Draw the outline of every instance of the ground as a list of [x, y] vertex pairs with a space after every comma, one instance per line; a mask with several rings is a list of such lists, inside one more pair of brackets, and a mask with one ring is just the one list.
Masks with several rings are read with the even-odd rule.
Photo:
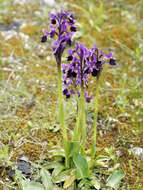
[[[62, 7], [68, 10], [75, 12], [78, 17], [78, 33], [74, 38], [83, 42], [89, 47], [96, 43], [98, 47], [102, 48], [106, 52], [113, 51], [114, 55], [117, 59], [117, 66], [113, 67], [106, 65], [102, 73], [100, 85], [98, 129], [97, 147], [101, 148], [97, 155], [102, 154], [106, 155], [105, 147], [109, 148], [113, 146], [113, 152], [120, 164], [119, 168], [125, 171], [126, 175], [123, 180], [121, 189], [136, 190], [142, 190], [143, 186], [143, 154], [136, 155], [135, 148], [142, 148], [143, 153], [143, 66], [143, 27], [142, 20], [143, 2], [140, 0], [124, 0], [109, 1], [105, 0], [97, 1], [76, 0], [62, 1], [53, 1], [53, 4], [49, 4], [48, 1], [31, 1], [31, 3], [24, 1], [4, 0], [0, 0], [0, 102], [0, 158], [2, 158], [2, 162], [0, 162], [0, 189], [6, 188], [8, 183], [11, 186], [12, 182], [8, 175], [12, 164], [24, 156], [33, 163], [39, 160], [50, 160], [49, 150], [61, 140], [61, 136], [59, 124], [57, 121], [58, 108], [57, 85], [57, 75], [56, 64], [50, 47], [51, 41], [49, 40], [47, 44], [42, 44], [39, 39], [42, 34], [42, 29], [47, 27], [49, 23], [49, 13], [53, 10], [57, 11]], [[87, 109], [87, 119], [89, 139], [87, 146], [87, 150], [90, 145], [90, 135], [92, 132], [93, 115], [95, 95], [95, 83], [93, 80], [88, 90], [92, 97], [91, 103], [86, 105]], [[75, 121], [75, 99], [69, 100], [65, 100], [66, 114], [66, 124], [72, 131]], [[67, 112], [70, 108], [71, 112]]]

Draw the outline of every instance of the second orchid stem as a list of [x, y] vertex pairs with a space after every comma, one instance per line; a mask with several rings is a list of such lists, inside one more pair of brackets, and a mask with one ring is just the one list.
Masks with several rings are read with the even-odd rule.
[[76, 124], [74, 130], [73, 139], [71, 140], [80, 142], [81, 136], [81, 98], [77, 97], [77, 103], [78, 101], [77, 109]]
[[95, 105], [94, 120], [93, 126], [94, 128], [94, 133], [92, 139], [92, 144], [91, 153], [91, 157], [90, 168], [92, 168], [94, 164], [94, 159], [96, 150], [96, 146], [97, 134], [97, 127], [98, 113], [98, 103], [99, 89], [99, 80], [97, 77], [96, 86], [96, 96]]
[[59, 102], [59, 117], [62, 133], [64, 146], [66, 161], [66, 167], [68, 167], [69, 166], [67, 152], [67, 141], [68, 141], [66, 128], [64, 114], [64, 108], [63, 101], [62, 86], [62, 75], [61, 70], [61, 66], [59, 63], [58, 68], [58, 86]]
[[86, 137], [86, 125], [85, 110], [85, 101], [84, 94], [84, 90], [82, 87], [81, 92], [81, 112], [82, 126], [82, 150], [81, 150], [83, 155], [85, 155], [85, 151]]

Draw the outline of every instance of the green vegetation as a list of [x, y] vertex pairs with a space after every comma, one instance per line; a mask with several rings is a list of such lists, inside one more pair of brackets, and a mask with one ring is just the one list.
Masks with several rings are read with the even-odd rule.
[[[105, 184], [112, 188], [115, 182], [112, 172], [122, 178], [122, 173], [118, 174], [116, 170], [123, 170], [126, 174], [122, 180], [119, 189], [122, 190], [141, 190], [143, 183], [143, 156], [135, 155], [133, 148], [138, 147], [143, 148], [143, 77], [143, 39], [142, 9], [143, 5], [142, 0], [119, 0], [113, 1], [102, 0], [98, 1], [90, 0], [78, 0], [58, 1], [54, 8], [40, 4], [35, 1], [28, 3], [13, 3], [19, 1], [9, 0], [0, 0], [0, 130], [0, 189], [8, 190], [13, 187], [13, 189], [21, 188], [22, 180], [21, 174], [17, 169], [16, 173], [15, 182], [9, 177], [9, 173], [13, 164], [21, 159], [27, 160], [35, 168], [31, 175], [31, 179], [37, 182], [30, 182], [31, 188], [35, 187], [43, 189], [60, 188], [56, 185], [52, 187], [51, 177], [47, 169], [52, 169], [52, 175], [56, 183], [64, 182], [64, 187], [70, 189], [68, 185], [75, 181], [72, 171], [67, 171], [67, 174], [60, 172], [63, 170], [62, 165], [48, 165], [47, 162], [52, 160], [54, 154], [60, 161], [63, 154], [62, 148], [59, 152], [54, 152], [53, 148], [57, 145], [61, 145], [61, 132], [58, 120], [57, 93], [58, 93], [56, 64], [51, 49], [50, 43], [45, 45], [41, 44], [40, 37], [42, 34], [42, 29], [47, 27], [49, 23], [49, 14], [53, 8], [56, 11], [65, 5], [65, 9], [75, 12], [78, 16], [77, 22], [80, 32], [74, 36], [74, 39], [79, 39], [89, 47], [95, 43], [100, 47], [105, 49], [109, 48], [114, 51], [114, 55], [117, 59], [117, 64], [116, 68], [104, 66], [100, 82], [99, 97], [97, 134], [97, 144], [95, 164], [95, 176], [92, 176], [92, 183], [96, 185], [95, 189], [100, 189], [99, 182], [102, 189]], [[87, 132], [89, 140], [86, 146], [87, 155], [90, 155], [89, 148], [92, 142], [90, 138], [93, 132], [93, 121], [95, 106], [94, 102], [95, 98], [95, 85], [91, 84], [89, 88], [89, 92], [92, 96], [92, 102], [86, 105], [86, 114]], [[70, 127], [67, 132], [71, 133], [75, 124], [76, 102], [76, 98], [64, 102], [66, 118], [66, 126]], [[83, 179], [80, 185], [81, 190], [86, 183], [85, 189], [89, 189], [91, 184]], [[79, 160], [83, 158], [76, 157], [73, 161], [80, 169]], [[81, 175], [86, 175], [83, 168]], [[19, 187], [14, 185], [19, 182]], [[22, 185], [26, 187], [27, 183]]]

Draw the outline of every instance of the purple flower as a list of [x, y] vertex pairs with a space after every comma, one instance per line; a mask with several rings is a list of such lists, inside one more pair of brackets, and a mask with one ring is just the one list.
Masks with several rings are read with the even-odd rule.
[[66, 95], [68, 94], [68, 89], [66, 87], [63, 91], [63, 94]]
[[71, 61], [73, 58], [72, 54], [71, 56], [70, 54], [67, 58], [67, 61]]
[[[87, 75], [88, 73], [89, 67], [88, 58], [90, 54], [88, 50], [84, 45], [83, 43], [78, 43], [77, 41], [75, 50], [69, 50], [67, 60], [71, 62], [70, 63], [64, 64], [62, 65], [63, 73], [63, 85], [65, 89], [69, 89], [69, 90], [68, 94], [72, 95], [76, 93], [79, 97], [80, 95], [80, 87], [84, 89], [84, 88], [88, 87]], [[90, 102], [90, 98], [86, 96], [85, 99], [86, 97], [87, 102]], [[67, 96], [67, 94], [64, 94], [65, 90], [64, 89], [63, 94]]]
[[112, 57], [111, 57], [109, 61], [109, 64], [113, 66], [114, 65], [116, 65], [116, 59]]
[[[85, 94], [84, 96], [87, 102], [91, 102], [91, 98], [87, 95], [86, 88], [88, 88], [88, 76], [91, 75], [94, 77], [100, 78], [99, 77], [101, 72], [103, 68], [103, 64], [106, 64], [104, 63], [109, 62], [110, 65], [115, 65], [115, 63], [116, 59], [112, 57], [112, 53], [111, 52], [108, 54], [104, 54], [102, 50], [100, 51], [96, 46], [95, 44], [93, 48], [91, 48], [87, 49], [84, 45], [83, 43], [79, 43], [77, 42], [74, 50], [68, 50], [68, 54], [67, 59], [68, 63], [62, 65], [63, 73], [63, 85], [64, 89], [68, 90], [68, 91], [65, 95], [64, 91], [65, 92], [64, 90], [63, 93], [67, 98], [67, 94], [71, 96], [71, 95], [76, 93], [79, 97], [80, 95], [80, 89], [83, 88], [85, 92]], [[73, 93], [68, 92], [72, 89], [75, 92]]]
[[100, 51], [96, 46], [95, 44], [94, 47], [89, 49], [90, 53], [90, 65], [91, 75], [95, 77], [99, 78], [101, 71], [103, 67], [103, 63], [104, 64], [108, 61], [110, 65], [116, 65], [115, 60], [116, 62], [116, 59], [112, 57], [112, 52], [111, 52], [108, 54], [104, 54], [102, 50]]
[[100, 69], [96, 70], [98, 69], [94, 68], [93, 69], [91, 73], [93, 77], [95, 77], [99, 75], [100, 71]]
[[41, 42], [46, 42], [47, 40], [47, 36], [51, 37], [49, 38], [54, 38], [56, 37], [58, 39], [55, 39], [52, 45], [52, 47], [54, 54], [56, 58], [56, 60], [59, 60], [61, 57], [67, 45], [71, 45], [72, 42], [71, 37], [74, 31], [75, 32], [76, 32], [75, 21], [73, 17], [73, 13], [69, 12], [66, 12], [62, 10], [56, 14], [51, 13], [50, 16], [51, 22], [52, 23], [48, 26], [49, 30], [43, 30], [44, 34], [41, 38]]
[[91, 97], [89, 97], [87, 92], [85, 92], [84, 95], [85, 98], [87, 103], [90, 103], [91, 99]]
[[[103, 68], [103, 63], [104, 65], [107, 61], [111, 65], [116, 65], [116, 59], [112, 57], [112, 51], [108, 54], [104, 54], [102, 50], [100, 51], [94, 44], [93, 48], [86, 48], [83, 43], [76, 42], [75, 46], [76, 46], [74, 50], [68, 50], [68, 54], [67, 59], [68, 63], [66, 64], [62, 64], [63, 76], [63, 88], [64, 86], [63, 94], [67, 97], [65, 98], [69, 98], [74, 94], [78, 94], [76, 95], [80, 96], [80, 91], [81, 89], [85, 91], [86, 88], [88, 88], [88, 76], [90, 75], [97, 78], [98, 79]], [[77, 28], [75, 26], [75, 22], [74, 18], [73, 13], [61, 10], [61, 11], [56, 14], [50, 14], [50, 17], [51, 23], [48, 27], [48, 30], [45, 29], [43, 30], [44, 34], [41, 38], [41, 42], [43, 42], [43, 43], [47, 41], [47, 36], [48, 36], [53, 39], [54, 39], [52, 46], [54, 56], [55, 56], [59, 72], [61, 72], [61, 58], [64, 51], [67, 46], [67, 45], [71, 46], [72, 42], [71, 38], [74, 32], [76, 32]], [[87, 92], [85, 92], [85, 98], [87, 102], [90, 102], [91, 98], [87, 95]]]
[[56, 19], [54, 18], [51, 19], [51, 24], [56, 24]]
[[47, 36], [45, 35], [44, 34], [41, 38], [41, 42], [43, 42], [43, 43], [47, 41]]
[[75, 26], [71, 26], [70, 28], [71, 32], [76, 32], [76, 27]]

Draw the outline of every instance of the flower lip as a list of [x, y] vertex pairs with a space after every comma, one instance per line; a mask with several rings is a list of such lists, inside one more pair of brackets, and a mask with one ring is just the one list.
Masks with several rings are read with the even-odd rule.
[[70, 68], [67, 73], [67, 78], [70, 78], [72, 75], [72, 70]]
[[63, 91], [63, 95], [67, 95], [68, 91], [68, 89], [64, 89]]
[[99, 71], [100, 70], [97, 70], [94, 68], [91, 74], [93, 75], [91, 76], [95, 76], [94, 77], [98, 75]]
[[103, 62], [98, 60], [98, 61], [95, 63], [99, 65]]
[[56, 24], [56, 19], [51, 19], [51, 24]]
[[70, 28], [71, 32], [76, 32], [77, 30], [75, 26], [71, 26]]
[[111, 65], [116, 65], [116, 59], [112, 57], [111, 56], [109, 63]]
[[86, 97], [86, 102], [89, 103], [91, 102], [91, 97]]
[[66, 94], [66, 98], [69, 99], [70, 98], [70, 94]]
[[73, 78], [76, 78], [77, 74], [77, 73], [73, 71], [71, 74]]
[[75, 67], [76, 65], [75, 61], [74, 63], [73, 61], [72, 66]]
[[47, 41], [47, 36], [45, 35], [44, 34], [41, 38], [41, 42], [44, 43]]
[[55, 34], [55, 31], [54, 30], [50, 32], [50, 38], [53, 38]]
[[72, 54], [71, 56], [70, 54], [67, 58], [67, 61], [71, 61], [73, 58]]

